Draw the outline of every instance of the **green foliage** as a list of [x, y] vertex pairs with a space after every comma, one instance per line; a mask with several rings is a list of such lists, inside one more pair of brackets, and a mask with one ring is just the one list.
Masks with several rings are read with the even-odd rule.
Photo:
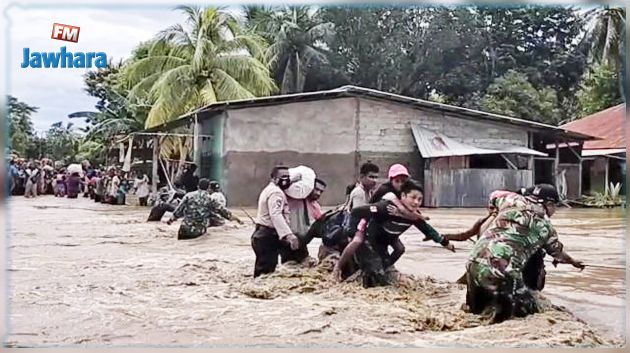
[[43, 155], [50, 159], [67, 161], [67, 163], [76, 161], [76, 155], [77, 155], [80, 143], [80, 136], [75, 131], [72, 122], [65, 125], [61, 122], [52, 124], [46, 135], [46, 138], [44, 142], [44, 151]]
[[621, 184], [619, 183], [614, 184], [611, 182], [609, 186], [607, 186], [604, 193], [595, 192], [591, 195], [583, 197], [581, 201], [585, 206], [602, 208], [605, 207], [615, 207], [620, 206], [625, 202], [625, 198], [621, 196]]
[[591, 60], [600, 63], [605, 63], [618, 70], [621, 68], [625, 49], [625, 43], [626, 13], [625, 8], [621, 7], [611, 7], [607, 6], [590, 10], [587, 16], [588, 21], [587, 31], [583, 41], [589, 48], [589, 53]]
[[149, 48], [140, 48], [136, 52], [137, 57], [125, 65], [122, 74], [125, 88], [130, 89], [129, 97], [132, 104], [146, 104], [150, 106], [145, 122], [145, 127], [149, 128], [172, 120], [192, 110], [213, 102], [250, 98], [272, 94], [276, 89], [263, 56], [265, 45], [264, 41], [259, 35], [244, 32], [233, 15], [215, 8], [202, 8], [182, 6], [179, 9], [188, 15], [185, 27], [179, 23], [161, 32], [151, 43]]
[[474, 106], [473, 98], [482, 96], [491, 83], [511, 69], [524, 73], [535, 88], [542, 89], [547, 87], [556, 90], [561, 102], [572, 96], [585, 68], [586, 54], [575, 40], [584, 26], [582, 17], [570, 8], [524, 6], [507, 8], [470, 6], [466, 7], [378, 8], [324, 8], [322, 17], [336, 27], [336, 36], [328, 46], [333, 53], [331, 60], [337, 68], [345, 72], [353, 84], [425, 99], [434, 89], [451, 104]]
[[270, 45], [266, 52], [265, 56], [271, 67], [273, 76], [282, 94], [301, 92], [305, 89], [307, 78], [316, 69], [330, 71], [330, 68], [322, 67], [329, 65], [328, 52], [324, 49], [324, 44], [330, 41], [334, 34], [334, 27], [332, 23], [321, 20], [318, 11], [309, 7], [302, 6], [298, 7], [284, 7], [275, 9], [256, 7], [245, 7], [248, 28], [263, 37]]
[[561, 120], [561, 115], [557, 108], [557, 98], [554, 90], [549, 88], [536, 89], [528, 80], [525, 74], [510, 70], [502, 77], [497, 79], [494, 83], [490, 85], [486, 93], [481, 100], [481, 106], [482, 110], [499, 114], [552, 124], [556, 124]]
[[579, 113], [579, 117], [583, 117], [604, 110], [608, 108], [623, 103], [623, 97], [621, 96], [619, 73], [606, 64], [596, 66], [594, 70], [586, 76], [577, 95], [580, 109]]
[[23, 157], [30, 158], [36, 157], [36, 155], [32, 155], [33, 151], [33, 146], [35, 142], [35, 136], [31, 116], [35, 112], [40, 108], [32, 106], [20, 101], [16, 98], [12, 96], [7, 96], [8, 106], [8, 119], [10, 131], [9, 135], [11, 143], [11, 147], [14, 152]]
[[95, 107], [97, 112], [77, 112], [72, 116], [85, 118], [88, 124], [87, 133], [88, 140], [102, 142], [106, 141], [108, 136], [112, 136], [140, 130], [143, 128], [147, 112], [147, 106], [136, 104], [132, 104], [127, 97], [128, 93], [122, 88], [121, 79], [122, 81], [121, 73], [122, 63], [115, 63], [109, 62], [107, 67], [89, 71], [84, 76], [85, 89], [88, 94], [99, 99]]
[[[615, 104], [621, 100], [613, 83], [624, 47], [621, 24], [625, 24], [625, 8], [599, 8], [585, 13], [569, 7], [528, 5], [519, 7], [449, 6], [414, 7], [319, 7], [289, 6], [275, 7], [245, 6], [243, 19], [217, 8], [177, 7], [188, 16], [184, 23], [174, 25], [157, 34], [153, 39], [140, 43], [127, 61], [89, 72], [85, 77], [86, 92], [99, 99], [95, 112], [83, 112], [77, 115], [88, 117], [89, 130], [80, 155], [99, 154], [89, 141], [107, 145], [111, 137], [158, 125], [212, 102], [249, 98], [274, 94], [329, 89], [351, 84], [414, 97], [485, 110], [521, 118], [556, 124]], [[163, 153], [173, 156], [186, 155], [190, 148], [190, 140], [164, 139]], [[25, 132], [14, 137], [14, 144], [22, 150], [28, 150], [25, 140], [36, 141]], [[589, 56], [592, 62], [609, 63], [588, 71]]]

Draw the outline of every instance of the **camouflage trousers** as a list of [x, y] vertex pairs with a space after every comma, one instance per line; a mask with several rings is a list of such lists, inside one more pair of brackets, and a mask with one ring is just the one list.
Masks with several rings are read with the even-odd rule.
[[498, 323], [513, 317], [523, 317], [535, 313], [540, 312], [540, 308], [532, 290], [526, 286], [520, 273], [516, 275], [509, 273], [504, 273], [498, 276], [493, 269], [489, 269], [487, 264], [471, 261], [467, 265], [467, 284], [466, 303], [470, 311], [475, 314], [480, 314], [485, 313], [492, 316], [492, 322]]
[[189, 223], [184, 221], [181, 225], [179, 229], [178, 236], [178, 240], [187, 239], [193, 239], [198, 237], [206, 233], [206, 228], [205, 224]]

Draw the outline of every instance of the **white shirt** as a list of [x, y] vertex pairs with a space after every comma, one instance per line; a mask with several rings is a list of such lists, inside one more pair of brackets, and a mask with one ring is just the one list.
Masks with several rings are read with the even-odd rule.
[[278, 186], [271, 182], [263, 190], [259, 196], [258, 205], [258, 213], [254, 223], [275, 229], [280, 238], [293, 233], [292, 232], [288, 223], [289, 222], [288, 218], [289, 210], [286, 195]]
[[371, 192], [366, 191], [361, 183], [358, 183], [352, 191], [349, 197], [349, 205], [350, 209], [354, 209], [356, 207], [367, 205], [371, 196]]
[[114, 176], [111, 181], [109, 193], [109, 197], [110, 196], [116, 197], [117, 196], [120, 185], [120, 179], [118, 176]]
[[226, 198], [223, 193], [219, 191], [220, 192], [213, 192], [210, 196], [210, 198], [218, 203], [223, 207], [226, 207], [227, 203]]
[[136, 178], [135, 181], [136, 192], [137, 196], [142, 198], [148, 196], [150, 192], [148, 182], [148, 178], [145, 174], [142, 179]]

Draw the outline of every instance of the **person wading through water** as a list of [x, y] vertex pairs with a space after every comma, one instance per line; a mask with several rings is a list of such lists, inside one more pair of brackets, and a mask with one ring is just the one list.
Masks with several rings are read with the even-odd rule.
[[197, 168], [196, 164], [192, 164], [186, 168], [181, 176], [179, 181], [176, 186], [178, 187], [183, 186], [183, 187], [187, 193], [197, 191], [197, 186], [199, 182], [199, 177], [194, 174]]
[[[391, 284], [396, 280], [387, 274], [386, 270], [396, 262], [404, 252], [398, 251], [401, 247], [391, 245], [400, 243], [399, 236], [413, 225], [429, 238], [454, 252], [454, 246], [424, 221], [420, 220], [413, 221], [399, 216], [392, 215], [388, 210], [388, 206], [393, 205], [393, 195], [387, 196], [380, 202], [354, 208], [351, 213], [350, 229], [356, 230], [356, 234], [352, 241], [344, 250], [339, 261], [335, 267], [333, 275], [337, 280], [341, 280], [342, 269], [350, 260], [355, 252], [363, 274], [363, 287], [371, 287]], [[409, 180], [401, 186], [401, 203], [411, 213], [417, 212], [423, 200], [423, 189], [416, 183]], [[388, 246], [392, 246], [395, 250], [389, 255]]]
[[472, 250], [467, 263], [467, 282], [466, 305], [473, 314], [489, 313], [492, 317], [492, 322], [497, 323], [515, 316], [521, 317], [541, 311], [532, 290], [526, 286], [523, 277], [523, 271], [526, 261], [541, 249], [554, 258], [554, 264], [567, 263], [583, 270], [584, 265], [570, 257], [563, 249], [563, 245], [559, 240], [557, 234], [550, 221], [556, 210], [556, 204], [560, 201], [557, 191], [554, 186], [547, 184], [540, 184], [535, 186], [530, 195], [525, 196], [514, 193], [507, 193], [495, 199], [494, 204], [498, 214], [476, 243]]
[[[487, 207], [488, 213], [487, 215], [478, 219], [471, 228], [463, 232], [443, 235], [450, 241], [465, 241], [470, 239], [476, 235], [478, 239], [492, 223], [497, 216], [498, 210], [496, 203], [498, 199], [508, 196], [512, 193], [530, 197], [535, 187], [533, 186], [526, 188], [522, 188], [515, 192], [504, 190], [497, 190], [491, 193]], [[534, 290], [542, 291], [545, 284], [546, 272], [544, 262], [545, 251], [541, 249], [528, 258], [523, 270], [523, 278], [525, 285]], [[467, 277], [465, 273], [457, 282], [465, 285]]]
[[[408, 181], [410, 176], [406, 167], [401, 164], [394, 164], [389, 168], [388, 175], [389, 181], [380, 185], [369, 201], [372, 205], [386, 199], [389, 201], [386, 208], [390, 216], [404, 218], [413, 222], [420, 224], [424, 234], [426, 235], [423, 241], [432, 239], [429, 234], [437, 233], [426, 221], [430, 219], [421, 214], [419, 207], [412, 211], [402, 203], [400, 199], [403, 185]], [[362, 233], [352, 234], [357, 230], [349, 228], [345, 230], [351, 234], [352, 240], [352, 248], [346, 250], [353, 254], [364, 240]], [[349, 260], [341, 262], [343, 267], [335, 266], [334, 276], [339, 277], [340, 273], [347, 274], [353, 272], [353, 268], [352, 263]], [[400, 254], [404, 253], [405, 248], [401, 241], [397, 240], [389, 244], [393, 248], [393, 253]], [[396, 272], [395, 268], [388, 269], [392, 272]], [[351, 260], [352, 255], [345, 255]]]
[[[225, 196], [221, 190], [219, 183], [215, 181], [210, 181], [210, 190], [209, 192], [211, 200], [212, 199], [223, 207], [227, 207], [227, 201]], [[208, 227], [214, 227], [223, 226], [224, 222], [222, 218], [215, 214], [210, 216]]]
[[[353, 233], [347, 231], [351, 210], [356, 207], [367, 205], [377, 184], [379, 170], [378, 166], [368, 161], [360, 166], [360, 178], [347, 193], [348, 198], [342, 209], [336, 211], [327, 216], [329, 217], [322, 226], [320, 232], [322, 240], [318, 253], [318, 259], [320, 264], [325, 262], [327, 258], [331, 261], [333, 267], [328, 268], [332, 270], [341, 253], [351, 240]], [[354, 272], [354, 266], [348, 269], [343, 273], [347, 276]]]
[[271, 181], [259, 194], [257, 216], [255, 220], [255, 229], [251, 237], [251, 245], [256, 257], [254, 268], [254, 278], [264, 274], [274, 272], [278, 263], [278, 258], [280, 250], [284, 243], [288, 244], [291, 250], [297, 250], [299, 247], [299, 239], [294, 235], [289, 226], [288, 221], [288, 216], [289, 210], [287, 202], [287, 198], [284, 192], [291, 184], [288, 167], [278, 166], [273, 168], [271, 175]]
[[190, 192], [185, 195], [180, 203], [167, 223], [170, 224], [179, 218], [185, 217], [179, 229], [178, 235], [178, 239], [191, 239], [196, 238], [206, 233], [208, 219], [212, 213], [217, 213], [229, 220], [234, 220], [240, 224], [244, 224], [241, 220], [231, 214], [231, 212], [211, 199], [207, 191], [210, 183], [208, 179], [202, 178], [199, 182], [197, 191]]
[[293, 199], [287, 196], [287, 201], [289, 208], [289, 225], [292, 231], [299, 239], [299, 246], [297, 250], [292, 250], [288, 245], [284, 244], [280, 250], [281, 263], [292, 261], [308, 266], [315, 265], [316, 260], [310, 256], [307, 246], [311, 242], [315, 235], [311, 228], [323, 215], [319, 201], [318, 201], [328, 185], [323, 180], [316, 178], [314, 184], [313, 191], [304, 199]]

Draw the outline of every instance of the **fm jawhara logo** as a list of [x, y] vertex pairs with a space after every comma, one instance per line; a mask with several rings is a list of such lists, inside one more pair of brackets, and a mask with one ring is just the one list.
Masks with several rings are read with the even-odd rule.
[[[67, 51], [66, 46], [62, 46], [58, 52], [41, 52], [35, 51], [31, 52], [30, 48], [23, 48], [23, 59], [20, 68], [93, 68], [91, 67], [103, 68], [107, 66], [107, 55], [103, 52], [74, 52]], [[57, 23], [53, 23], [51, 39], [65, 41], [74, 43], [78, 43], [80, 31], [81, 27]]]

